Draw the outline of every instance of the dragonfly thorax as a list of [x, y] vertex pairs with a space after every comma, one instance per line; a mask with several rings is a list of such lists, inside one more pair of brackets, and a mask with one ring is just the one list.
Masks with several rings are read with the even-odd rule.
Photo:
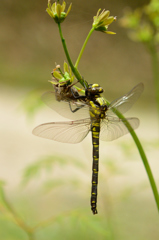
[[102, 97], [98, 97], [94, 99], [96, 100], [94, 102], [101, 107], [102, 110], [105, 111], [107, 110], [107, 105], [106, 100]]
[[91, 118], [95, 118], [104, 119], [106, 115], [107, 105], [102, 105], [104, 106], [99, 105], [99, 103], [95, 101], [90, 101], [90, 104], [92, 108], [90, 110], [90, 114]]
[[103, 93], [103, 88], [101, 87], [97, 84], [91, 84], [87, 90], [86, 95], [87, 96], [89, 100], [89, 104], [91, 105], [92, 109], [90, 110], [90, 114], [91, 118], [93, 118], [104, 119], [106, 114], [105, 114], [107, 109], [107, 105], [105, 99], [99, 95], [102, 93]]

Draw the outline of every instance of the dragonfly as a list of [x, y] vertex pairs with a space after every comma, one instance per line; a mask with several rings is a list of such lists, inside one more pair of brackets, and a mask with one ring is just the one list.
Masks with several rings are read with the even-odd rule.
[[138, 128], [139, 124], [139, 119], [134, 117], [130, 118], [121, 118], [117, 117], [116, 113], [117, 111], [123, 114], [127, 112], [130, 109], [140, 96], [143, 91], [144, 87], [143, 83], [139, 83], [127, 93], [108, 104], [104, 97], [100, 96], [103, 92], [103, 88], [96, 84], [91, 84], [87, 87], [85, 92], [85, 96], [73, 96], [69, 101], [68, 96], [65, 100], [64, 95], [61, 101], [55, 103], [56, 96], [56, 92], [46, 92], [42, 97], [43, 102], [62, 116], [72, 120], [71, 121], [57, 122], [51, 122], [42, 124], [33, 129], [33, 134], [40, 137], [60, 142], [73, 144], [81, 142], [91, 131], [92, 135], [93, 154], [92, 175], [91, 198], [90, 200], [91, 208], [93, 214], [97, 214], [97, 197], [99, 154], [99, 138], [103, 141], [111, 141], [116, 139], [130, 132], [129, 131], [125, 123], [129, 123], [133, 129]]

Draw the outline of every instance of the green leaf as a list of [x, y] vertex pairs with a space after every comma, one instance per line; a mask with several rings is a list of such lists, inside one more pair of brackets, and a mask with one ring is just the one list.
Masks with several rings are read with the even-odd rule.
[[4, 205], [5, 205], [4, 198], [5, 200], [5, 195], [4, 190], [5, 182], [2, 180], [0, 180], [0, 203]]
[[69, 72], [68, 64], [65, 62], [64, 63], [64, 67], [62, 68], [64, 68], [64, 72], [70, 73]]
[[60, 80], [64, 77], [57, 71], [55, 71], [54, 70], [53, 75], [56, 79]]
[[45, 182], [43, 186], [44, 186], [44, 191], [48, 193], [49, 192], [54, 188], [56, 188], [66, 183], [65, 179], [61, 180], [63, 179], [52, 179], [54, 180], [49, 180]]
[[85, 166], [79, 161], [77, 159], [69, 157], [63, 157], [51, 155], [52, 156], [48, 156], [40, 158], [40, 159], [26, 168], [23, 173], [22, 180], [22, 185], [26, 185], [27, 184], [32, 180], [38, 177], [43, 173], [41, 172], [47, 172], [47, 173], [52, 171], [55, 165], [56, 167], [58, 163], [61, 166], [67, 166], [69, 165], [84, 169]]
[[107, 31], [104, 33], [111, 34], [116, 34], [116, 33], [111, 31]]
[[28, 118], [32, 118], [39, 109], [43, 106], [44, 106], [44, 104], [41, 99], [41, 96], [43, 92], [42, 90], [34, 90], [30, 92], [24, 97], [24, 98], [19, 108], [23, 110], [26, 114]]
[[94, 220], [93, 218], [93, 221], [91, 217], [91, 219], [84, 218], [82, 219], [84, 224], [87, 230], [88, 226], [90, 229], [91, 227], [93, 231], [96, 232], [102, 236], [106, 237], [106, 239], [111, 239], [111, 230], [110, 230], [106, 228], [101, 225], [101, 221], [99, 221], [99, 219]]

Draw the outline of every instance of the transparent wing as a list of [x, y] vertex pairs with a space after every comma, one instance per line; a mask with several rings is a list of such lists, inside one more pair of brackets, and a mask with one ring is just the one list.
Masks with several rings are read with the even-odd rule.
[[[124, 124], [124, 121], [126, 120], [122, 119], [115, 118], [111, 117], [113, 118], [107, 118], [101, 121], [101, 125], [100, 138], [102, 141], [111, 141], [116, 139], [130, 132], [128, 130], [127, 128]], [[134, 129], [138, 128], [139, 124], [140, 123], [138, 118], [129, 118], [125, 119], [127, 120], [133, 129]]]
[[49, 139], [60, 142], [67, 143], [78, 143], [80, 142], [86, 137], [90, 130], [90, 126], [91, 122], [90, 119], [80, 119], [82, 120], [75, 121], [57, 122], [53, 122], [42, 124], [33, 129], [33, 131], [32, 133], [37, 136]]
[[77, 100], [65, 101], [56, 101], [55, 93], [50, 91], [51, 92], [47, 92], [42, 95], [42, 99], [45, 104], [54, 110], [59, 114], [64, 117], [68, 118], [69, 119], [76, 120], [85, 118], [89, 118], [89, 106]]
[[128, 111], [130, 109], [140, 96], [143, 91], [144, 87], [143, 83], [140, 83], [137, 85], [131, 90], [126, 94], [123, 96], [117, 99], [112, 102], [111, 103], [108, 107], [107, 114], [109, 116], [114, 115], [115, 111], [115, 109], [116, 109], [122, 113], [124, 113]]

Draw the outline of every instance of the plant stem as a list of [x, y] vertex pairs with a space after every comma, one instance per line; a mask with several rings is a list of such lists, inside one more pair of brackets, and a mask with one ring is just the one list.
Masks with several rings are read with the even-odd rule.
[[149, 49], [151, 54], [152, 67], [154, 82], [155, 92], [155, 96], [157, 105], [158, 115], [159, 113], [159, 62], [158, 55], [155, 43], [153, 42], [152, 41], [149, 45]]
[[58, 219], [69, 216], [75, 212], [74, 210], [72, 211], [68, 211], [64, 212], [60, 215], [54, 216], [44, 221], [39, 223], [33, 227], [34, 232], [39, 230], [40, 229], [44, 228], [52, 224], [56, 221], [57, 223]]
[[77, 69], [73, 64], [68, 51], [65, 40], [63, 37], [63, 36], [60, 23], [58, 23], [58, 25], [60, 36], [64, 50], [65, 53], [69, 64], [71, 68], [71, 69], [75, 76], [79, 81], [83, 87], [88, 86], [87, 82], [84, 81], [84, 80]]
[[27, 225], [18, 215], [16, 211], [13, 207], [9, 202], [6, 197], [4, 191], [3, 192], [1, 195], [3, 199], [3, 201], [6, 207], [10, 213], [10, 215], [11, 213], [13, 217], [18, 226], [25, 231], [25, 232], [28, 236], [29, 240], [34, 240], [34, 234], [31, 228], [28, 226]]
[[133, 138], [136, 145], [140, 154], [142, 160], [147, 173], [148, 177], [153, 193], [156, 203], [158, 210], [159, 212], [159, 196], [156, 184], [150, 167], [145, 153], [141, 144], [136, 134], [133, 129], [129, 123], [120, 112], [116, 109], [114, 109], [115, 114], [121, 119], [125, 119], [124, 120], [123, 122], [128, 129], [132, 137]]
[[135, 132], [132, 130], [130, 133], [134, 140], [139, 152], [143, 162], [145, 168], [148, 176], [149, 180], [153, 193], [156, 203], [158, 210], [159, 212], [159, 196], [157, 188], [152, 172], [149, 164], [145, 153], [141, 144]]
[[87, 43], [90, 37], [94, 30], [93, 26], [92, 28], [88, 34], [86, 39], [82, 47], [78, 57], [76, 61], [75, 66], [77, 69], [80, 60], [81, 58]]

